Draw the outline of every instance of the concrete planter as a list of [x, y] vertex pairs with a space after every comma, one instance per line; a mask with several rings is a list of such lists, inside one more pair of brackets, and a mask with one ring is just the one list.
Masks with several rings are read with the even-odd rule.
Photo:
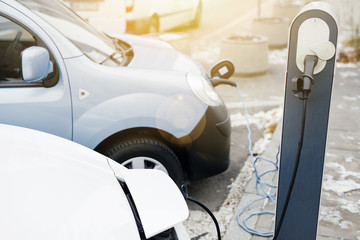
[[273, 16], [284, 17], [288, 18], [290, 23], [295, 17], [302, 8], [305, 5], [301, 2], [294, 2], [284, 1], [282, 2], [278, 2], [274, 3], [273, 8]]
[[260, 75], [266, 73], [269, 68], [268, 51], [268, 41], [267, 37], [262, 36], [248, 35], [236, 35], [222, 39], [221, 46], [220, 59], [229, 59], [234, 63], [235, 67], [235, 75], [246, 76]]
[[289, 19], [284, 17], [269, 17], [267, 18], [258, 18], [253, 20], [252, 25], [252, 31], [254, 35], [262, 35], [268, 37], [269, 43], [269, 47], [274, 48], [282, 48], [287, 46], [288, 39], [289, 23]]

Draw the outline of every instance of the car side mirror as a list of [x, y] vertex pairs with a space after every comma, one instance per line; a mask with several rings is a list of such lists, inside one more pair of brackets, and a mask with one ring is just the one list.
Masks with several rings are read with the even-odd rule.
[[35, 82], [40, 81], [46, 78], [49, 73], [53, 72], [53, 65], [50, 59], [49, 52], [45, 48], [36, 46], [32, 46], [22, 51], [21, 56], [21, 65], [22, 79], [26, 82]]
[[211, 78], [229, 79], [233, 74], [235, 69], [234, 64], [229, 60], [223, 60], [212, 67], [211, 72]]

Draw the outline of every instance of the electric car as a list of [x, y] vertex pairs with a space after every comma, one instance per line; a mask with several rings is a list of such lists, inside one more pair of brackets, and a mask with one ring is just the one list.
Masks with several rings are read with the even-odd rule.
[[95, 150], [130, 168], [146, 168], [159, 169], [169, 174], [179, 186], [184, 179], [195, 180], [212, 176], [226, 170], [229, 164], [229, 157], [231, 129], [229, 114], [222, 100], [215, 91], [208, 76], [200, 65], [187, 56], [175, 50], [168, 43], [133, 35], [108, 36], [97, 31], [57, 0], [0, 0], [0, 122], [34, 129], [50, 133], [73, 141]]
[[107, 240], [124, 239], [138, 240], [147, 239], [155, 240], [162, 239], [190, 240], [182, 223], [188, 216], [189, 212], [184, 198], [177, 186], [164, 172], [144, 169], [138, 169], [130, 170], [98, 153], [85, 147], [65, 139], [39, 131], [7, 125], [0, 124], [0, 186], [1, 194], [0, 203], [1, 221], [0, 239], [14, 240], [25, 239], [33, 240], [64, 239], [90, 240], [101, 239]]

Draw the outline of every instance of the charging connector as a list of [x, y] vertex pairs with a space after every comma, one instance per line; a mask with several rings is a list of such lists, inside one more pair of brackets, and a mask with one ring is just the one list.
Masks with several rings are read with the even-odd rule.
[[314, 55], [306, 55], [305, 59], [304, 60], [304, 66], [303, 83], [303, 87], [302, 91], [307, 94], [311, 92], [311, 88], [314, 83], [314, 80], [312, 76], [316, 65], [318, 61], [318, 57]]
[[[307, 99], [311, 91], [314, 80], [313, 75], [315, 67], [316, 66], [318, 61], [318, 57], [315, 55], [306, 55], [304, 59], [304, 72], [301, 76], [293, 78], [292, 80], [293, 86], [293, 91], [295, 95], [296, 96], [303, 100], [303, 99]], [[301, 93], [302, 95], [299, 94]]]
[[215, 87], [219, 85], [229, 85], [235, 87], [237, 86], [235, 82], [227, 79], [217, 78], [213, 78], [210, 80], [213, 87]]

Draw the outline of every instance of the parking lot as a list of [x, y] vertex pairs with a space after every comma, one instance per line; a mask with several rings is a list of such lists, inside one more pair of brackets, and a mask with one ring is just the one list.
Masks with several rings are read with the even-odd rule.
[[[244, 185], [250, 178], [252, 167], [244, 165], [249, 156], [247, 147], [248, 147], [247, 131], [244, 119], [244, 110], [242, 101], [235, 88], [228, 86], [218, 86], [217, 91], [224, 100], [232, 116], [232, 135], [231, 164], [229, 170], [220, 175], [197, 182], [189, 183], [190, 193], [210, 207], [217, 215], [224, 228], [228, 227], [232, 214], [236, 214], [235, 206], [239, 203], [239, 198], [243, 193], [245, 187]], [[261, 153], [268, 142], [266, 138], [272, 135], [267, 133], [281, 121], [287, 54], [287, 48], [280, 48], [276, 49], [270, 49], [269, 54], [270, 69], [265, 75], [246, 77], [235, 76], [232, 78], [238, 85], [243, 95], [248, 108], [253, 143], [259, 143], [255, 148], [255, 153]], [[197, 31], [201, 32], [201, 26], [198, 30], [190, 29], [183, 29], [189, 35], [188, 52], [208, 69], [217, 61], [221, 50], [221, 41], [224, 37], [245, 32], [250, 32], [251, 21], [256, 15], [256, 9], [250, 5], [245, 14], [227, 14], [229, 20], [220, 27], [201, 34], [200, 38], [195, 38]], [[356, 228], [350, 220], [357, 221], [356, 214], [351, 216], [346, 213], [339, 212], [331, 207], [335, 198], [327, 195], [333, 195], [332, 191], [325, 193], [331, 200], [321, 200], [325, 203], [321, 210], [321, 225], [319, 234], [327, 240], [326, 236], [341, 237], [341, 229], [335, 230], [336, 234], [331, 232], [329, 226], [333, 223], [341, 223], [342, 214], [346, 215], [347, 223]], [[194, 239], [214, 239], [215, 231], [210, 218], [196, 207], [192, 207], [191, 217], [187, 224]], [[339, 10], [342, 20], [341, 30], [339, 37], [340, 49], [345, 38], [349, 36], [349, 22], [354, 21], [345, 13], [351, 4], [348, 0]], [[332, 124], [329, 139], [331, 145], [327, 157], [331, 160], [336, 156], [331, 153], [339, 148], [333, 139], [339, 134], [336, 126]], [[342, 93], [341, 87], [335, 88], [334, 98], [339, 99], [343, 95], [356, 95], [357, 88], [350, 89]], [[335, 83], [343, 86], [345, 80], [341, 80], [347, 71], [346, 65], [340, 65]], [[269, 9], [271, 1], [263, 1], [263, 15], [270, 14]], [[331, 172], [327, 177], [326, 188], [333, 188], [328, 185], [334, 166], [326, 168]], [[337, 122], [337, 111], [333, 110], [331, 114], [332, 123]], [[353, 231], [348, 233], [348, 239], [359, 235], [350, 227]], [[204, 11], [203, 24], [206, 26], [211, 17], [206, 18], [206, 12]], [[355, 76], [354, 70], [350, 70], [349, 76]], [[275, 153], [268, 153], [268, 157], [275, 157]], [[347, 155], [353, 150], [346, 150], [343, 154]], [[360, 9], [355, 6], [352, 11], [356, 12]], [[353, 164], [356, 160], [352, 158], [349, 163]], [[340, 107], [341, 103], [334, 103], [333, 109], [335, 105]], [[352, 189], [351, 194], [357, 194]], [[345, 146], [340, 148], [349, 149]], [[175, 32], [182, 29], [175, 29]], [[247, 237], [243, 234], [239, 236]]]
[[[201, 174], [200, 180], [187, 181], [190, 196], [205, 204], [217, 217], [225, 240], [231, 240], [240, 235], [245, 239], [257, 239], [241, 230], [236, 221], [236, 216], [242, 203], [254, 197], [255, 190], [248, 184], [253, 182], [253, 169], [249, 161], [251, 147], [253, 157], [264, 153], [274, 160], [280, 140], [288, 49], [285, 44], [276, 44], [264, 51], [259, 44], [252, 48], [260, 51], [249, 54], [244, 50], [224, 51], [229, 39], [251, 39], [253, 20], [261, 14], [262, 18], [271, 17], [275, 0], [261, 0], [261, 8], [257, 8], [257, 1], [237, 0], [226, 0], [222, 1], [202, 0], [202, 12], [199, 26], [195, 22], [159, 32], [159, 22], [151, 22], [150, 33], [140, 34], [150, 38], [164, 40], [191, 58], [179, 54], [164, 44], [123, 34], [123, 39], [97, 34], [92, 29], [81, 28], [82, 21], [67, 21], [58, 16], [53, 18], [52, 7], [38, 13], [57, 27], [46, 31], [34, 23], [44, 21], [34, 15], [33, 26], [27, 28], [7, 16], [0, 19], [4, 26], [2, 51], [6, 57], [11, 48], [24, 63], [11, 58], [2, 65], [6, 70], [2, 71], [2, 108], [8, 113], [1, 116], [3, 123], [29, 127], [51, 133], [74, 141], [103, 154], [131, 168], [152, 168], [164, 170], [179, 184], [187, 176], [197, 179], [196, 174]], [[324, 172], [323, 195], [319, 218], [319, 235], [321, 239], [359, 239], [359, 158], [360, 141], [358, 132], [359, 70], [355, 63], [337, 63], [330, 120], [326, 157], [328, 162]], [[191, 59], [198, 61], [209, 75], [213, 65], [224, 59], [234, 60], [238, 54], [246, 57], [231, 79], [238, 87], [223, 84], [214, 88], [225, 104], [217, 96], [199, 67]], [[215, 240], [216, 232], [210, 217], [200, 208], [190, 203], [190, 217], [184, 224], [192, 240]], [[349, 10], [355, 17], [360, 11], [360, 4], [350, 5], [355, 1], [349, 0], [341, 6], [332, 0], [327, 0], [337, 6], [344, 23], [340, 30], [338, 49], [345, 51], [344, 40], [359, 38], [353, 27], [360, 21], [346, 15]], [[229, 148], [229, 118], [224, 119], [224, 104], [229, 112], [231, 123], [230, 164], [226, 171], [216, 174], [227, 165], [225, 157]], [[264, 55], [268, 64], [258, 64], [259, 70], [249, 73], [247, 64]], [[262, 221], [251, 223], [265, 229], [272, 230], [273, 219]], [[22, 66], [31, 63], [45, 74], [33, 75]], [[14, 98], [19, 88], [30, 101], [25, 104]], [[38, 61], [31, 61], [33, 55], [45, 57], [41, 68], [35, 66]], [[42, 100], [51, 95], [58, 107], [54, 107]], [[65, 37], [55, 34], [51, 42], [51, 36], [55, 29], [62, 31]], [[264, 203], [262, 208], [273, 209], [274, 205]], [[225, 125], [225, 133], [218, 129], [219, 124]], [[182, 162], [188, 155], [192, 162]], [[210, 124], [204, 123], [205, 118], [211, 119]], [[15, 11], [6, 5], [5, 11]], [[23, 116], [32, 116], [25, 122]], [[261, 43], [261, 38], [256, 38], [255, 42]], [[272, 181], [276, 184], [276, 174]], [[218, 169], [213, 168], [214, 161]], [[42, 118], [41, 113], [48, 113]], [[30, 92], [34, 88], [37, 92]], [[121, 176], [117, 180], [122, 181]]]
[[[189, 195], [199, 200], [216, 212], [219, 219], [224, 225], [229, 224], [234, 209], [240, 200], [239, 195], [244, 190], [240, 188], [234, 189], [233, 185], [245, 184], [251, 175], [251, 169], [245, 170], [242, 179], [237, 178], [249, 155], [248, 146], [248, 133], [244, 116], [243, 102], [236, 88], [226, 85], [219, 85], [216, 90], [225, 102], [231, 115], [232, 125], [232, 140], [230, 158], [231, 160], [229, 170], [219, 175], [206, 179], [189, 183]], [[248, 77], [233, 76], [232, 78], [237, 84], [244, 97], [250, 121], [252, 145], [257, 144], [254, 150], [256, 154], [261, 153], [271, 137], [275, 126], [279, 123], [282, 113], [281, 107], [283, 99], [285, 69], [287, 57], [287, 48], [272, 49], [269, 53], [270, 63], [270, 70], [265, 74]], [[187, 48], [180, 49], [201, 63], [209, 71], [216, 62], [221, 60], [219, 56], [221, 49], [221, 42], [224, 37], [235, 34], [251, 32], [251, 21], [257, 15], [256, 2], [242, 1], [229, 1], [220, 2], [222, 6], [230, 6], [239, 5], [239, 9], [234, 7], [228, 12], [222, 11], [215, 13], [220, 6], [213, 6], [219, 2], [213, 1], [204, 1], [204, 8], [202, 23], [198, 29], [184, 27], [175, 29], [164, 34], [179, 34], [179, 38], [183, 37], [183, 33], [187, 34], [186, 44]], [[192, 236], [202, 236], [210, 240], [215, 232], [210, 218], [199, 208], [190, 203], [191, 213], [190, 220], [186, 223]], [[264, 1], [263, 14], [271, 14], [270, 10], [264, 10], [270, 6], [273, 1]], [[212, 16], [216, 15], [216, 19]]]

